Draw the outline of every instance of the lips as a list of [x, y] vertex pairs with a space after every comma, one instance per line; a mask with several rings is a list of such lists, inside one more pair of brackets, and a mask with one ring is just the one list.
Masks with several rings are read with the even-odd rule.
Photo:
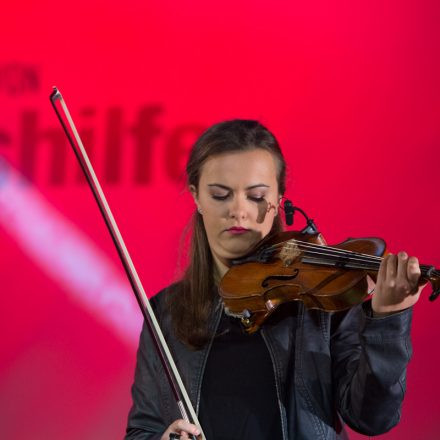
[[249, 231], [250, 230], [242, 227], [232, 227], [227, 230], [227, 231], [232, 234], [235, 235], [243, 234]]

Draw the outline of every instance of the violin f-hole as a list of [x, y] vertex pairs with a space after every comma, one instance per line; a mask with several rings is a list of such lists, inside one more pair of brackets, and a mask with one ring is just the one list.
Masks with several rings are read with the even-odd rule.
[[289, 281], [295, 279], [298, 275], [300, 270], [296, 268], [291, 275], [272, 275], [264, 279], [261, 285], [264, 289], [270, 287], [269, 284], [271, 280], [285, 281]]

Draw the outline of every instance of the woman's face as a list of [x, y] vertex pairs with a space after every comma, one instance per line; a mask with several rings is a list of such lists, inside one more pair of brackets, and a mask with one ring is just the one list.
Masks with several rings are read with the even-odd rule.
[[278, 210], [280, 197], [278, 190], [276, 161], [273, 155], [264, 149], [255, 149], [251, 151], [227, 153], [213, 156], [204, 163], [201, 171], [198, 189], [190, 187], [192, 193], [198, 207], [201, 212], [210, 247], [216, 263], [220, 262], [224, 265], [228, 265], [228, 260], [242, 256], [248, 252], [255, 244], [269, 233]]

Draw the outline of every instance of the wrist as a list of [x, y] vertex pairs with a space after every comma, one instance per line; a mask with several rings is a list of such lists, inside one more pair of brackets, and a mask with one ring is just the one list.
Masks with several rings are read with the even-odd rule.
[[401, 312], [402, 310], [393, 311], [387, 312], [377, 312], [372, 309], [372, 317], [375, 318], [379, 318], [388, 316]]

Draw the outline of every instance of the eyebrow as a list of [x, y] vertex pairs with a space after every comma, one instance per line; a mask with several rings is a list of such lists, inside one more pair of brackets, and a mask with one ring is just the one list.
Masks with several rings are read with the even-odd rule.
[[[255, 188], [262, 187], [269, 188], [269, 185], [263, 184], [264, 183], [260, 183], [258, 184], [252, 185], [245, 188], [246, 190], [250, 190]], [[231, 190], [233, 189], [225, 185], [216, 183], [212, 183], [214, 184], [208, 184], [208, 187], [215, 187], [213, 186], [219, 187], [226, 190]]]

